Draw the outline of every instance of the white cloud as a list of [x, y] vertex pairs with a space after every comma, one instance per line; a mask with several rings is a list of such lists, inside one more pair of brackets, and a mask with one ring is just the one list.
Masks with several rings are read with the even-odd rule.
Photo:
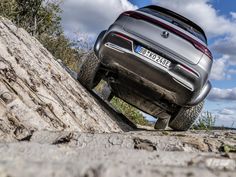
[[222, 126], [222, 125], [226, 127], [232, 127], [236, 128], [236, 104], [233, 104], [228, 101], [223, 101], [215, 102], [214, 100], [214, 103], [218, 103], [211, 109], [206, 110], [204, 111], [209, 111], [216, 119], [216, 126]]
[[236, 20], [236, 12], [230, 12], [231, 15], [234, 20]]
[[236, 128], [236, 117], [234, 113], [234, 115], [230, 115], [220, 114], [218, 113], [214, 116], [216, 116], [216, 125], [218, 126], [222, 126], [232, 128]]
[[73, 37], [73, 33], [85, 33], [89, 35], [89, 36], [96, 37], [100, 31], [101, 31], [108, 28], [115, 20], [121, 12], [137, 8], [133, 5], [127, 0], [98, 0], [94, 1], [88, 0], [65, 0], [62, 6], [63, 13], [62, 16], [62, 23], [66, 34]]
[[227, 75], [227, 70], [226, 70], [228, 63], [229, 56], [225, 55], [223, 57], [214, 61], [211, 73], [211, 77], [210, 78], [214, 80], [222, 80], [226, 79]]
[[236, 128], [236, 113], [234, 109], [230, 108], [223, 108], [223, 109], [216, 112], [216, 124], [220, 126], [223, 125], [226, 127], [229, 127]]
[[208, 97], [207, 98], [208, 100], [213, 101], [236, 101], [236, 87], [231, 89], [226, 89], [214, 88], [212, 89]]
[[235, 110], [229, 109], [224, 108], [223, 110], [219, 111], [219, 114], [224, 115], [235, 115]]
[[231, 74], [236, 74], [236, 69], [231, 69], [227, 72]]
[[236, 24], [231, 21], [225, 17], [218, 14], [217, 10], [209, 3], [207, 3], [211, 1], [209, 0], [174, 0], [176, 1], [170, 0], [154, 0], [152, 1], [159, 4], [162, 6], [166, 7], [183, 15], [201, 26], [208, 34], [209, 35], [213, 36], [224, 35], [227, 33], [235, 33]]

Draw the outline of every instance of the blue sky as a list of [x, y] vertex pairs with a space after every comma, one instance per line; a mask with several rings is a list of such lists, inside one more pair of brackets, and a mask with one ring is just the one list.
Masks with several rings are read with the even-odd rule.
[[230, 0], [145, 0], [99, 0], [95, 1], [83, 0], [67, 0], [63, 5], [63, 26], [67, 35], [70, 36], [83, 36], [85, 35], [93, 39], [95, 39], [99, 32], [109, 27], [121, 12], [128, 10], [132, 10], [146, 5], [155, 4], [168, 8], [185, 16], [201, 26], [207, 34], [210, 48], [214, 56], [214, 63], [210, 79], [213, 85], [213, 88], [205, 104], [205, 109], [213, 113], [217, 118], [217, 124], [220, 125], [231, 126], [235, 120], [234, 128], [236, 125], [236, 48], [236, 1]]
[[142, 7], [153, 3], [152, 2], [151, 0], [129, 0], [131, 3], [137, 5], [138, 7]]
[[217, 9], [218, 9], [220, 14], [225, 15], [229, 17], [230, 17], [229, 14], [229, 12], [236, 11], [236, 2], [233, 0], [214, 0], [216, 1], [212, 1], [213, 6]]

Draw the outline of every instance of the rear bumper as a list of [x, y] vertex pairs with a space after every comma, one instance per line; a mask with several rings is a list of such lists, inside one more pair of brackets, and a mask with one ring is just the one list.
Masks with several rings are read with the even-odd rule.
[[[127, 81], [131, 80], [136, 82], [136, 86], [135, 91], [144, 96], [155, 101], [155, 99], [163, 99], [175, 104], [183, 106], [192, 106], [197, 104], [205, 99], [211, 88], [211, 85], [209, 81], [205, 84], [203, 84], [204, 80], [198, 72], [194, 74], [186, 70], [186, 68], [182, 67], [181, 62], [172, 61], [172, 66], [168, 69], [165, 68], [152, 61], [147, 58], [142, 56], [134, 51], [135, 45], [136, 44], [132, 44], [132, 49], [127, 49], [113, 43], [109, 40], [108, 35], [99, 44], [99, 57], [103, 65], [107, 68], [111, 68], [115, 71], [124, 76], [127, 77]], [[129, 88], [129, 82], [123, 81], [125, 86]], [[143, 90], [147, 88], [148, 92]], [[135, 41], [138, 41], [137, 36]]]
[[188, 104], [189, 106], [193, 106], [198, 104], [204, 100], [206, 98], [210, 91], [212, 87], [211, 83], [210, 82], [209, 80], [200, 91], [201, 92], [197, 95], [195, 96], [197, 97], [193, 98], [192, 99]]

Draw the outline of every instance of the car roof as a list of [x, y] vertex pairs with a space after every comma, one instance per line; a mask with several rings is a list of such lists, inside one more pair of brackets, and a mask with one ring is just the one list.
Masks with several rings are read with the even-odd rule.
[[207, 40], [204, 30], [198, 25], [185, 17], [177, 13], [163, 7], [155, 5], [149, 5], [151, 6], [146, 6], [142, 8], [139, 9], [147, 8], [158, 11], [164, 13], [168, 15], [170, 15], [188, 24], [193, 27], [204, 35], [206, 42]]

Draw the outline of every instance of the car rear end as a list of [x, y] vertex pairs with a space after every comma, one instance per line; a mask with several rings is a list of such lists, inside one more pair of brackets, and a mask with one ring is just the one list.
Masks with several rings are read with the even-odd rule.
[[[183, 106], [192, 105], [196, 105], [206, 97], [211, 87], [208, 77], [212, 66], [212, 57], [211, 53], [207, 47], [207, 41], [204, 33], [201, 28], [187, 19], [169, 10], [156, 6], [150, 6], [134, 11], [130, 11], [123, 13], [107, 31], [97, 45], [97, 54], [101, 61], [103, 66], [117, 70], [124, 79], [120, 82], [125, 82], [126, 87], [135, 88], [134, 91], [150, 100], [167, 100], [168, 102]], [[145, 93], [144, 89], [148, 90]]]

